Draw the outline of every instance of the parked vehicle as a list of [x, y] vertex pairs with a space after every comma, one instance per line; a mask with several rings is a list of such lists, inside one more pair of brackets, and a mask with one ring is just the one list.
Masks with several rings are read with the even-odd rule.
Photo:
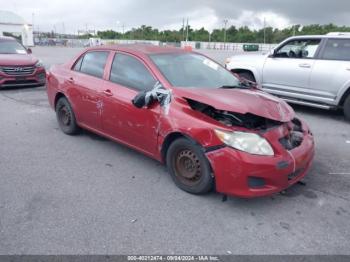
[[343, 108], [346, 117], [350, 122], [350, 34], [344, 33], [331, 33], [327, 35], [309, 36], [298, 36], [289, 38], [283, 42], [268, 54], [246, 55], [233, 56], [227, 60], [226, 67], [230, 70], [249, 80], [257, 82], [266, 91], [270, 93], [281, 97], [288, 102], [298, 104], [327, 109], [332, 109]]
[[119, 45], [95, 47], [87, 49], [72, 60], [62, 65], [53, 66], [48, 73], [47, 80], [48, 99], [56, 114], [59, 125], [63, 132], [70, 135], [78, 133], [80, 128], [86, 129], [115, 141], [122, 143], [166, 164], [176, 185], [185, 191], [196, 194], [206, 193], [215, 186], [217, 191], [225, 194], [246, 197], [254, 197], [272, 194], [285, 189], [303, 178], [309, 170], [314, 154], [314, 141], [308, 125], [302, 120], [296, 117], [292, 108], [284, 101], [238, 80], [233, 74], [217, 63], [200, 54], [171, 47], [160, 47], [149, 45]]
[[32, 53], [31, 49], [27, 49], [13, 38], [9, 37], [0, 37], [0, 88], [5, 87], [32, 86], [36, 86], [45, 85], [46, 78], [46, 74], [44, 66], [41, 61], [34, 57], [31, 53]]

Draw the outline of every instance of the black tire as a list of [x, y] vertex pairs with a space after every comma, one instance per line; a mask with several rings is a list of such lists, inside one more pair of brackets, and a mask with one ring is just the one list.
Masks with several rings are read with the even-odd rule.
[[56, 116], [61, 130], [66, 134], [70, 135], [74, 135], [79, 133], [80, 129], [77, 124], [76, 121], [75, 115], [71, 106], [69, 102], [65, 97], [62, 97], [57, 101], [56, 106]]
[[255, 78], [253, 74], [249, 72], [241, 72], [237, 74], [242, 78], [252, 82], [256, 82]]
[[344, 116], [345, 114], [345, 119], [348, 121], [350, 121], [350, 93], [346, 98], [344, 102], [343, 108]]
[[213, 190], [214, 182], [209, 162], [205, 156], [201, 147], [188, 139], [184, 138], [179, 138], [173, 142], [167, 150], [166, 163], [172, 178], [176, 185], [181, 189], [192, 194], [203, 194]]

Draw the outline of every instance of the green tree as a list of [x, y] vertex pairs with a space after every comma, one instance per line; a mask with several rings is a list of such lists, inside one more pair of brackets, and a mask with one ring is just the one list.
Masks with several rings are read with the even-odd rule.
[[[350, 27], [346, 26], [338, 26], [331, 23], [324, 25], [314, 24], [302, 26], [298, 24], [282, 29], [267, 27], [265, 29], [253, 30], [246, 26], [237, 28], [234, 26], [230, 26], [226, 31], [226, 42], [249, 43], [264, 43], [264, 34], [266, 43], [278, 43], [287, 38], [294, 35], [322, 35], [331, 32], [350, 32]], [[161, 31], [151, 26], [143, 25], [137, 28], [133, 28], [123, 34], [112, 30], [100, 31], [97, 32], [98, 37], [105, 39], [119, 39], [124, 38], [129, 39], [158, 40], [164, 42], [178, 42], [183, 41], [186, 36], [186, 31], [181, 28], [178, 30], [165, 30]], [[188, 41], [209, 41], [209, 31], [203, 27], [199, 29], [195, 30], [189, 25], [188, 28]], [[210, 37], [212, 42], [224, 42], [224, 28], [216, 28], [211, 33]], [[83, 35], [78, 38], [86, 38], [93, 37], [90, 35]]]

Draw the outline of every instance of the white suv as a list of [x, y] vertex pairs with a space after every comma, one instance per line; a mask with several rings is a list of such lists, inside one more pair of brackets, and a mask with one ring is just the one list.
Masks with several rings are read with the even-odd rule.
[[243, 78], [257, 82], [265, 91], [284, 98], [287, 102], [304, 105], [327, 109], [343, 108], [345, 116], [350, 121], [350, 33], [331, 33], [327, 35], [309, 36], [298, 36], [289, 38], [281, 43], [273, 50], [267, 54], [250, 54], [233, 56], [227, 59], [226, 63], [226, 67], [233, 72], [238, 74]]

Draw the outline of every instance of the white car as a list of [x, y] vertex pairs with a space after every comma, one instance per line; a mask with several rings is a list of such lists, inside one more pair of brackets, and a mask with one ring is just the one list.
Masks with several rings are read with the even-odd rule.
[[327, 35], [307, 36], [297, 36], [289, 38], [280, 44], [273, 50], [267, 54], [251, 54], [232, 56], [226, 60], [226, 67], [233, 72], [248, 80], [256, 82], [266, 91], [270, 93], [284, 98], [287, 102], [321, 108], [326, 109], [332, 109], [343, 108], [346, 119], [350, 120], [350, 33], [331, 33]]

